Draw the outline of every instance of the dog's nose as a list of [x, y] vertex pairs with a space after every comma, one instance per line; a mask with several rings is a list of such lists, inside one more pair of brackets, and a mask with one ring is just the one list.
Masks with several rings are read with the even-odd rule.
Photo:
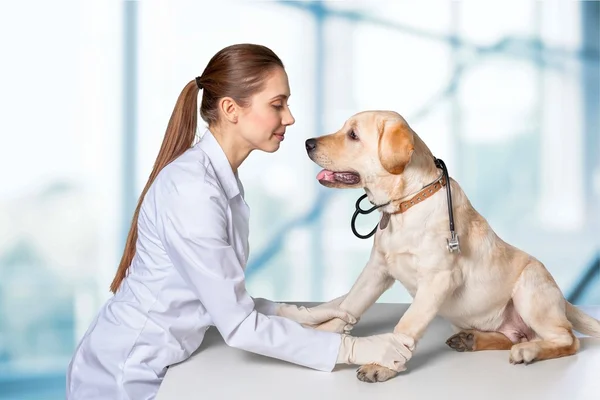
[[307, 141], [306, 139], [305, 145], [307, 152], [311, 152], [316, 148], [317, 144], [317, 143], [316, 139], [308, 139]]

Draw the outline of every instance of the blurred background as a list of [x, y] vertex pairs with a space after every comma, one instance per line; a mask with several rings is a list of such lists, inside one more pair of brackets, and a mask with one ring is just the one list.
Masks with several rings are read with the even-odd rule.
[[[297, 120], [277, 154], [253, 153], [239, 171], [252, 212], [248, 288], [253, 296], [285, 301], [325, 301], [347, 292], [368, 259], [372, 241], [354, 238], [349, 223], [360, 191], [324, 189], [314, 179], [319, 168], [305, 156], [305, 139], [336, 131], [351, 114], [368, 109], [388, 109], [400, 112], [459, 181], [475, 206], [503, 239], [533, 254], [548, 267], [568, 299], [578, 304], [600, 304], [600, 3], [593, 1], [287, 1], [44, 1], [0, 2], [0, 50], [3, 54], [0, 81], [0, 399], [64, 399], [65, 370], [77, 342], [109, 294], [109, 285], [116, 270], [135, 204], [153, 164], [178, 94], [188, 81], [201, 74], [210, 57], [224, 46], [242, 42], [262, 43], [274, 50], [285, 63], [292, 91], [290, 106]], [[382, 296], [381, 302], [410, 302], [410, 296], [398, 283]], [[358, 229], [366, 233], [377, 223], [375, 214], [360, 219]]]

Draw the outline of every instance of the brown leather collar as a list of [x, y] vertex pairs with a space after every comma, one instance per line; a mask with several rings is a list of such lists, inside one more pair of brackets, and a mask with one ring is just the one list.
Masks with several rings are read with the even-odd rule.
[[443, 175], [442, 178], [435, 182], [427, 186], [410, 199], [400, 203], [397, 211], [390, 213], [391, 214], [397, 214], [402, 213], [406, 211], [415, 205], [427, 199], [446, 185], [446, 180]]

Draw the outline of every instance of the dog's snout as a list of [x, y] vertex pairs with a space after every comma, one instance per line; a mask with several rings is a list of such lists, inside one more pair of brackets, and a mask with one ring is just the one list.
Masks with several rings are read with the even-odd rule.
[[313, 152], [317, 145], [317, 143], [316, 139], [312, 138], [307, 140], [306, 139], [305, 146], [308, 153]]

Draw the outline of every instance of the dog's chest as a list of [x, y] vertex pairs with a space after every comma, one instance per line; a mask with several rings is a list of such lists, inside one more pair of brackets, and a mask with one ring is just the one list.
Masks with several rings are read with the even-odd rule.
[[415, 292], [416, 294], [418, 273], [418, 260], [414, 252], [416, 244], [413, 238], [407, 238], [403, 241], [398, 239], [397, 235], [383, 235], [378, 242], [378, 249], [381, 250], [384, 256], [389, 274], [403, 285], [414, 298]]
[[405, 253], [391, 253], [386, 256], [388, 271], [391, 276], [398, 281], [405, 287], [412, 297], [414, 297], [417, 291], [418, 271], [418, 265], [416, 261], [416, 257], [412, 254], [407, 252]]

